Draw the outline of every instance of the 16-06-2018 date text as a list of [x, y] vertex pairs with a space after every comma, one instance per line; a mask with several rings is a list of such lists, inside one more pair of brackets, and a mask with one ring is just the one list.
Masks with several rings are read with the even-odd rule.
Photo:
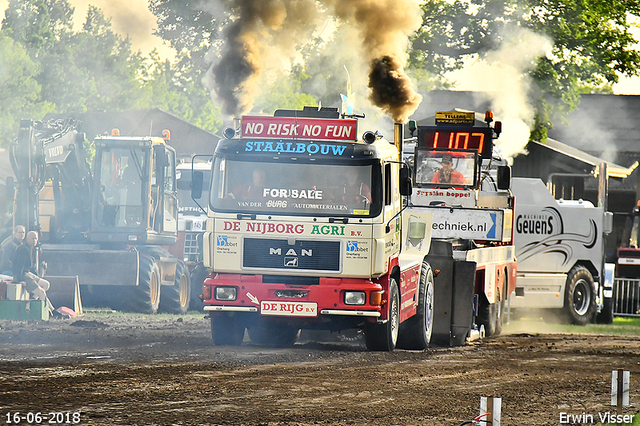
[[51, 411], [49, 412], [10, 412], [6, 413], [6, 420], [5, 424], [46, 424], [50, 425], [55, 424], [78, 424], [81, 420], [81, 412], [59, 412]]

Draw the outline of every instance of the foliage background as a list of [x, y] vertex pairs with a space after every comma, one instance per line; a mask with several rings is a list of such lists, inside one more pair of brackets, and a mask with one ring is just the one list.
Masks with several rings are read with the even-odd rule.
[[[68, 0], [10, 0], [0, 30], [0, 147], [6, 147], [15, 136], [20, 118], [41, 119], [47, 112], [70, 113], [98, 110], [119, 111], [133, 109], [160, 108], [212, 132], [218, 132], [226, 119], [202, 81], [224, 43], [224, 28], [237, 17], [230, 12], [239, 0], [213, 1], [149, 0], [149, 9], [157, 19], [157, 33], [176, 53], [172, 60], [162, 59], [156, 50], [146, 54], [133, 50], [129, 39], [116, 33], [102, 10], [90, 5], [78, 30], [73, 28], [74, 9]], [[422, 26], [407, 43], [408, 71], [419, 91], [455, 88], [455, 83], [447, 78], [451, 71], [460, 70], [473, 61], [500, 62], [494, 53], [510, 43], [524, 52], [529, 39], [520, 36], [526, 31], [549, 40], [549, 46], [536, 54], [517, 70], [529, 82], [523, 95], [534, 113], [526, 123], [533, 139], [544, 140], [549, 129], [579, 102], [580, 93], [611, 92], [611, 87], [620, 77], [638, 75], [640, 56], [630, 31], [640, 11], [640, 0], [552, 0], [541, 2], [530, 0], [430, 0], [422, 3]], [[328, 18], [324, 31], [299, 44], [296, 56], [289, 64], [267, 74], [254, 104], [254, 112], [272, 113], [275, 108], [298, 108], [309, 105], [337, 103], [347, 86], [346, 64], [354, 82], [366, 79], [356, 72], [351, 62], [357, 59], [357, 49], [342, 32], [338, 18]], [[260, 0], [265, 4], [274, 4], [279, 0]], [[366, 93], [357, 93], [360, 99], [366, 99]]]

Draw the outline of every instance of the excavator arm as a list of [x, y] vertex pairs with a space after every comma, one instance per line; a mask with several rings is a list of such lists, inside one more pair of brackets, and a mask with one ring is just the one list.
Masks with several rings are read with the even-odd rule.
[[89, 229], [91, 214], [91, 174], [84, 151], [84, 133], [78, 133], [79, 124], [75, 119], [42, 121], [21, 120], [18, 138], [10, 145], [10, 161], [16, 177], [16, 186], [14, 220], [14, 226], [20, 224], [31, 230], [41, 232], [40, 207], [40, 193], [50, 180], [55, 208], [53, 223], [50, 223], [50, 239], [66, 238], [72, 240], [81, 240]]

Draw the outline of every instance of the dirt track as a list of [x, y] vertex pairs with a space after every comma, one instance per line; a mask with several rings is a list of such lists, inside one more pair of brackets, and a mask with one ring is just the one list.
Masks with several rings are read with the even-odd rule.
[[[302, 343], [289, 350], [257, 347], [246, 342], [240, 347], [216, 347], [211, 344], [208, 322], [199, 316], [173, 317], [105, 316], [35, 323], [0, 321], [0, 422], [6, 423], [8, 413], [43, 412], [42, 424], [48, 424], [49, 412], [80, 413], [80, 424], [103, 425], [195, 425], [199, 424], [268, 425], [456, 425], [477, 415], [480, 396], [502, 396], [502, 425], [560, 425], [560, 413], [593, 415], [597, 424], [598, 414], [610, 411], [611, 369], [631, 370], [631, 404], [639, 403], [637, 379], [640, 375], [640, 339], [595, 335], [513, 334], [459, 348], [435, 348], [422, 352], [368, 353], [359, 340], [340, 343]], [[638, 412], [634, 406], [624, 412]]]

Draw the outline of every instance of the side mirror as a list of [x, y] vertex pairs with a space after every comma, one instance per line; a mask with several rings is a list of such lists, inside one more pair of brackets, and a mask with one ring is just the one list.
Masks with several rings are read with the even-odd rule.
[[191, 196], [194, 200], [202, 198], [203, 180], [203, 171], [193, 171], [192, 175], [191, 186]]
[[169, 165], [170, 164], [169, 157], [169, 156], [164, 145], [160, 145], [156, 147], [156, 164], [158, 168], [163, 168]]
[[510, 188], [511, 174], [511, 170], [510, 166], [499, 166], [497, 170], [497, 183], [498, 189], [502, 190], [506, 190]]
[[408, 125], [408, 129], [410, 132], [411, 136], [413, 136], [417, 128], [416, 123], [414, 120], [410, 120]]
[[610, 234], [613, 230], [613, 213], [608, 211], [604, 213], [604, 217], [603, 230], [604, 234]]
[[400, 177], [399, 181], [400, 187], [400, 194], [403, 196], [411, 196], [412, 190], [411, 169], [405, 166], [400, 169]]

